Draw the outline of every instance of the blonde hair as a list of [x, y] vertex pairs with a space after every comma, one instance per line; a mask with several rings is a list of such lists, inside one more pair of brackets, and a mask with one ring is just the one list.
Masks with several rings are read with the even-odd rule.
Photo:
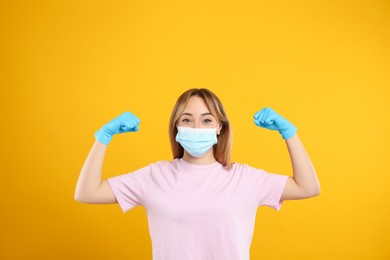
[[221, 102], [215, 94], [209, 90], [204, 88], [192, 88], [183, 93], [177, 100], [172, 112], [169, 124], [169, 135], [172, 153], [174, 159], [183, 157], [184, 153], [184, 149], [175, 139], [178, 131], [176, 126], [177, 122], [183, 111], [189, 99], [193, 96], [198, 96], [204, 100], [210, 112], [222, 127], [220, 133], [217, 137], [219, 141], [213, 147], [213, 151], [215, 159], [230, 170], [232, 167], [231, 155], [232, 137], [232, 130], [228, 119]]

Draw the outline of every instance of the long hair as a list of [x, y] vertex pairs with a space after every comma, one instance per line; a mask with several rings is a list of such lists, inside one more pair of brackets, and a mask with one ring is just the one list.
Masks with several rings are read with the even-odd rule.
[[176, 126], [177, 122], [183, 111], [189, 99], [193, 96], [197, 96], [203, 99], [211, 113], [216, 119], [222, 127], [220, 133], [217, 137], [219, 141], [213, 147], [214, 156], [216, 160], [230, 170], [232, 167], [231, 155], [232, 137], [232, 130], [228, 119], [222, 104], [217, 96], [209, 90], [205, 88], [192, 88], [183, 93], [178, 99], [172, 111], [169, 123], [169, 135], [172, 153], [174, 159], [183, 157], [184, 153], [184, 149], [175, 139], [178, 131]]

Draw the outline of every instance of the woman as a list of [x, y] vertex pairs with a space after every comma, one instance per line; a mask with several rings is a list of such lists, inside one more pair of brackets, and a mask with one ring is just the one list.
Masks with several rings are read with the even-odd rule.
[[130, 112], [126, 112], [105, 125], [95, 133], [96, 140], [82, 169], [76, 188], [75, 197], [77, 201], [88, 203], [118, 203], [124, 213], [140, 204], [146, 208], [153, 251], [153, 260], [202, 260], [206, 259], [235, 260], [248, 260], [254, 227], [257, 207], [264, 205], [279, 210], [284, 200], [304, 199], [318, 195], [320, 190], [316, 174], [308, 156], [296, 132], [297, 128], [270, 108], [265, 108], [254, 114], [254, 123], [258, 126], [278, 131], [286, 141], [293, 168], [293, 177], [265, 172], [245, 164], [231, 162], [231, 130], [228, 118], [218, 97], [208, 89], [190, 89], [179, 97], [172, 112], [169, 129], [173, 160], [156, 162], [131, 173], [101, 180], [101, 172], [106, 148], [114, 134], [138, 131], [140, 120]]

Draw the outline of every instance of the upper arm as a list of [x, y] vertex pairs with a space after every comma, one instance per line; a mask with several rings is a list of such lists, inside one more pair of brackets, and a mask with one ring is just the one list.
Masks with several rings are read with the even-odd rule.
[[117, 203], [116, 197], [115, 196], [108, 181], [103, 179], [100, 185], [100, 186], [85, 199], [82, 202], [94, 204], [110, 204]]
[[309, 194], [309, 193], [305, 191], [300, 187], [298, 185], [295, 181], [293, 177], [289, 177], [284, 188], [281, 198], [281, 200], [295, 200], [308, 198], [313, 196]]

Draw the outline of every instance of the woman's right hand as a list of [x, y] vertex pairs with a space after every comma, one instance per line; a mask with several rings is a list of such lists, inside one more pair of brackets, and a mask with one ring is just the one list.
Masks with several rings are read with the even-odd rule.
[[94, 134], [94, 137], [100, 142], [106, 145], [108, 145], [112, 138], [114, 134], [119, 134], [129, 132], [135, 132], [139, 130], [139, 126], [140, 120], [134, 115], [130, 112], [124, 112], [119, 116], [106, 124]]

